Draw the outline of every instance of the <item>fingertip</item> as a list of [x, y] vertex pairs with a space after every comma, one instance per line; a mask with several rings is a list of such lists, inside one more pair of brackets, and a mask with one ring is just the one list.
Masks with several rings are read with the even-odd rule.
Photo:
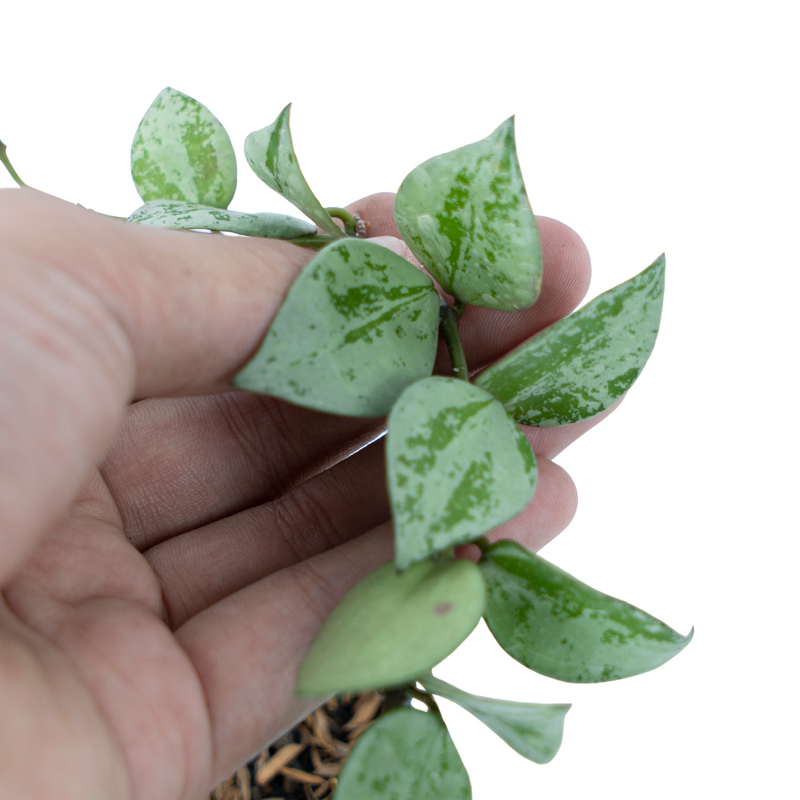
[[572, 228], [557, 220], [546, 217], [537, 217], [544, 262], [542, 289], [540, 297], [536, 304], [537, 311], [543, 321], [548, 325], [575, 309], [587, 293], [591, 278], [591, 260], [587, 247], [581, 238]]

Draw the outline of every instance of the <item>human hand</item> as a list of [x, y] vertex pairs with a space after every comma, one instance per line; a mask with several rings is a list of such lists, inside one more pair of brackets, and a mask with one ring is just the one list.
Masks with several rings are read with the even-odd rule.
[[[391, 556], [390, 512], [384, 477], [381, 421], [327, 416], [265, 397], [224, 388], [257, 346], [293, 280], [313, 254], [284, 242], [147, 229], [116, 222], [35, 191], [0, 191], [0, 579], [4, 603], [0, 605], [0, 796], [73, 800], [195, 800], [310, 711], [313, 705], [292, 695], [296, 668], [322, 622], [349, 587]], [[578, 236], [557, 221], [539, 218], [545, 265], [541, 297], [532, 309], [511, 313], [468, 307], [460, 328], [470, 366], [478, 370], [577, 307], [589, 283], [589, 258]], [[538, 457], [539, 479], [532, 505], [489, 537], [514, 537], [536, 550], [566, 526], [575, 510], [573, 482], [550, 459], [595, 423], [599, 419], [560, 428], [524, 429]], [[376, 195], [350, 206], [370, 222], [369, 236], [395, 235], [391, 195]]]

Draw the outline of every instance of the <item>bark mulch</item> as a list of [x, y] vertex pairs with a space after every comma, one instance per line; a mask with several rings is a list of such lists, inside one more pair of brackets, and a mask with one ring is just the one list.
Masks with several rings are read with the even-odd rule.
[[213, 790], [206, 800], [331, 800], [339, 773], [348, 754], [360, 736], [375, 719], [381, 708], [383, 696], [376, 692], [370, 691], [334, 697]]

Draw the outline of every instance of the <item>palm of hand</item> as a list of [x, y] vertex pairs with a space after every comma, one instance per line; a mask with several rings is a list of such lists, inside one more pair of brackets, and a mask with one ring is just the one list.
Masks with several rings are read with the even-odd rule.
[[[350, 586], [392, 555], [381, 441], [368, 444], [380, 431], [379, 421], [333, 418], [237, 391], [140, 401], [127, 409], [120, 430], [100, 469], [93, 468], [67, 514], [48, 530], [3, 590], [0, 686], [5, 716], [19, 733], [0, 750], [12, 767], [30, 759], [33, 744], [48, 756], [45, 770], [21, 772], [22, 796], [81, 798], [197, 798], [306, 713], [311, 705], [292, 696], [295, 669], [320, 624]], [[562, 226], [542, 220], [547, 276], [539, 304], [515, 315], [472, 308], [464, 318], [465, 343], [472, 368], [483, 366], [576, 306], [584, 290], [589, 264], [578, 238]], [[562, 529], [574, 510], [574, 490], [568, 477], [549, 460], [593, 423], [527, 432], [539, 459], [540, 477], [536, 498], [528, 509], [496, 532], [539, 547]], [[394, 233], [384, 196], [360, 204], [376, 235]]]

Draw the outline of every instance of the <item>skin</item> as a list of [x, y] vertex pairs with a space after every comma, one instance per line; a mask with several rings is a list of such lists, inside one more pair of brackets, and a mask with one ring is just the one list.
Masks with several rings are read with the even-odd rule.
[[[0, 796], [68, 800], [196, 800], [319, 704], [293, 698], [294, 671], [325, 617], [353, 584], [393, 555], [381, 441], [373, 442], [382, 422], [328, 416], [225, 387], [257, 347], [294, 278], [314, 253], [288, 243], [141, 228], [121, 223], [32, 190], [0, 190]], [[590, 269], [587, 251], [576, 233], [557, 221], [540, 218], [546, 275], [540, 300], [528, 311], [509, 313], [468, 307], [461, 324], [469, 366], [477, 371], [576, 307], [587, 289]], [[570, 477], [550, 460], [598, 420], [571, 427], [525, 430], [539, 459], [540, 482], [532, 505], [490, 537], [511, 536], [537, 549], [569, 524], [577, 498]], [[352, 204], [369, 222], [369, 236], [398, 236], [391, 216], [392, 195], [383, 194]]]

